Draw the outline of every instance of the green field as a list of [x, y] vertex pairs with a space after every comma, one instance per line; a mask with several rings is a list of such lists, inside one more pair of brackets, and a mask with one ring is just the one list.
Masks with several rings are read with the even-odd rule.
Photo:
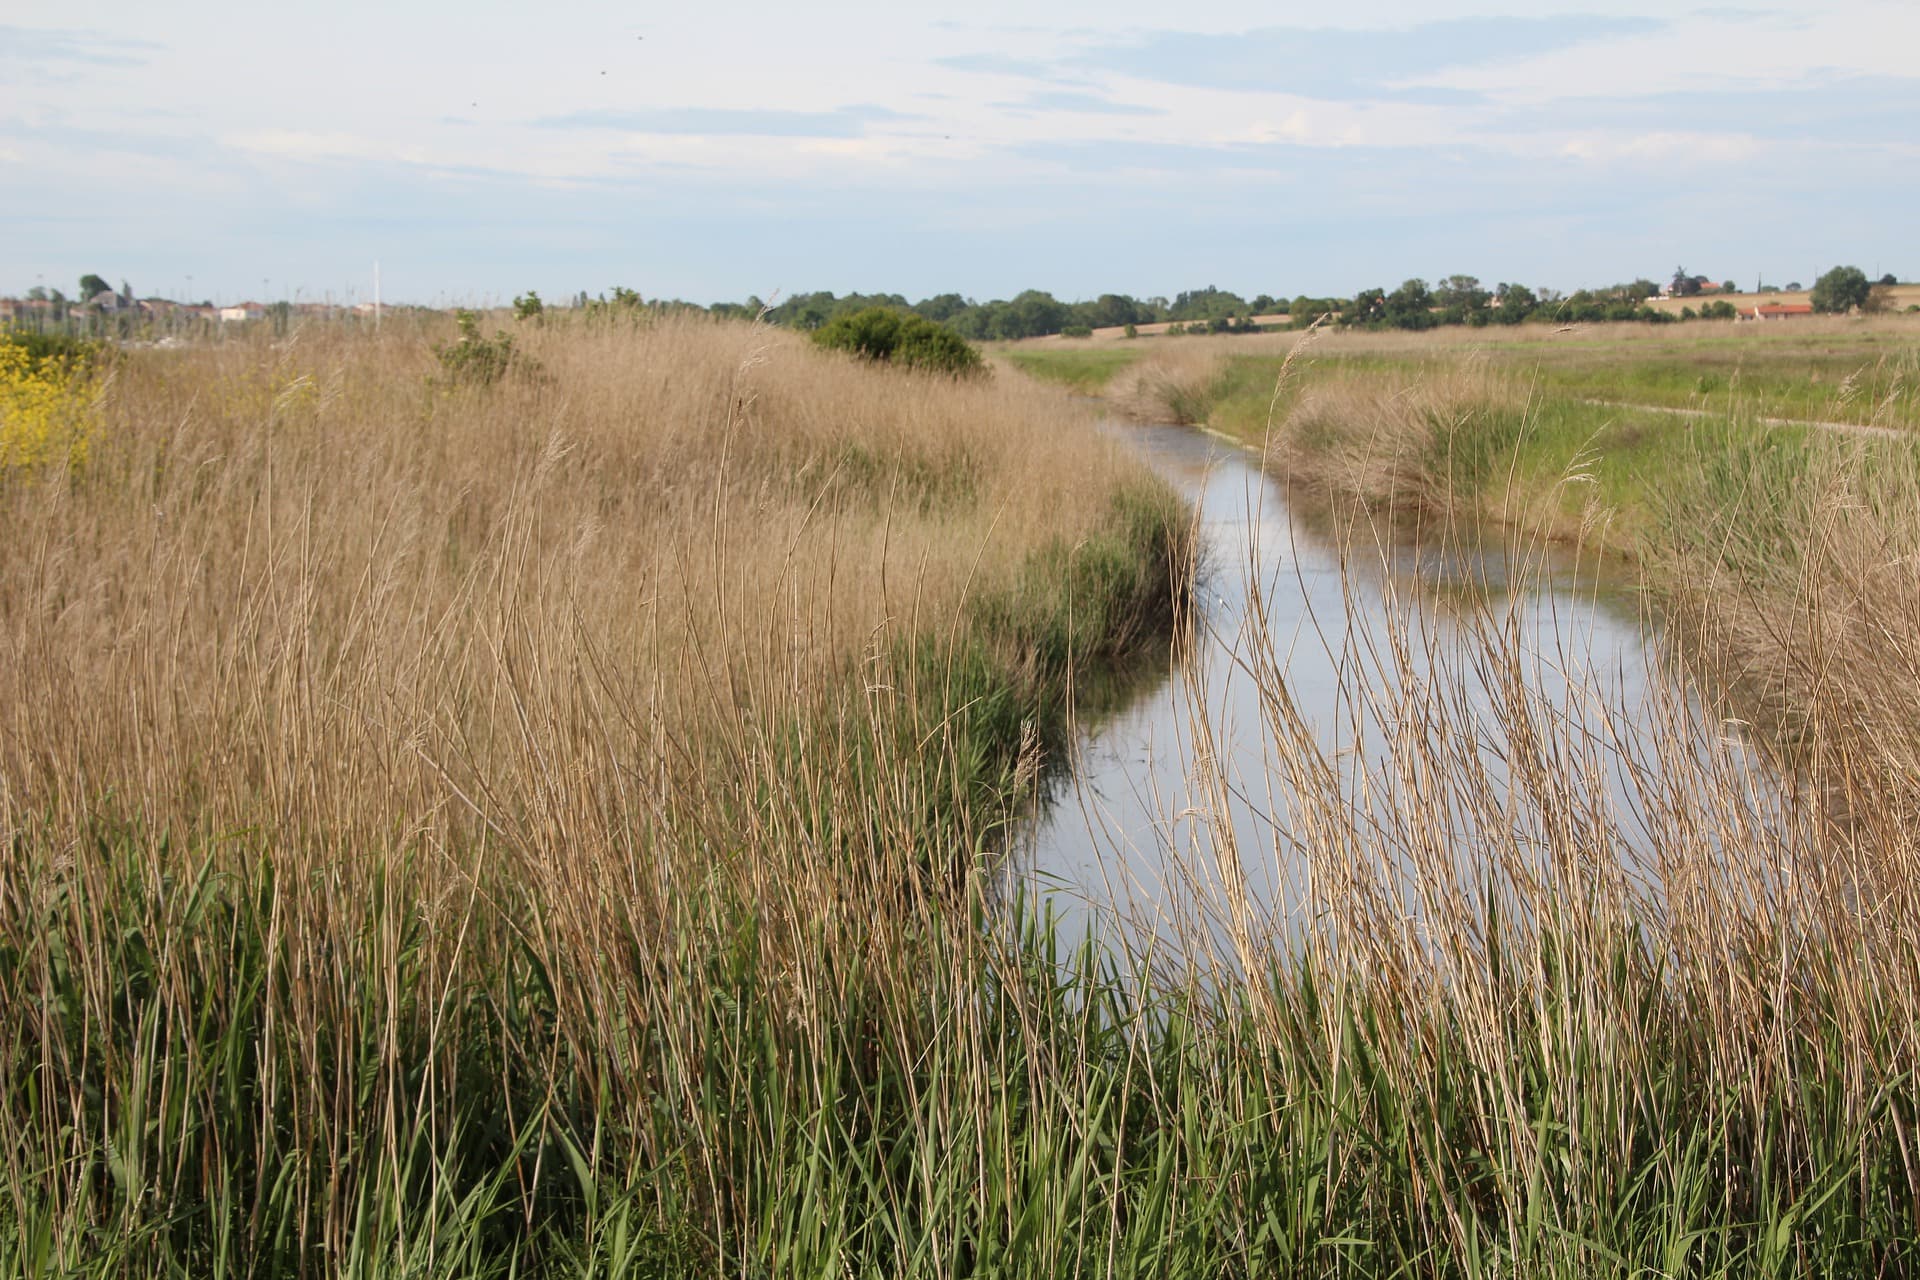
[[[1156, 402], [1166, 418], [1198, 421], [1255, 446], [1273, 448], [1281, 464], [1311, 472], [1317, 438], [1289, 426], [1300, 407], [1349, 396], [1348, 433], [1368, 432], [1383, 446], [1410, 447], [1403, 430], [1384, 436], [1356, 389], [1420, 392], [1467, 374], [1499, 392], [1479, 400], [1461, 431], [1451, 422], [1422, 465], [1447, 478], [1450, 499], [1497, 518], [1530, 518], [1566, 534], [1603, 525], [1615, 546], [1630, 551], [1662, 510], [1686, 499], [1671, 492], [1676, 478], [1732, 447], [1794, 450], [1810, 431], [1833, 434], [1825, 423], [1897, 431], [1920, 430], [1920, 325], [1902, 319], [1649, 329], [1641, 325], [1591, 326], [1565, 334], [1461, 330], [1419, 335], [1324, 332], [1309, 337], [1164, 339], [1130, 344], [1008, 348], [1005, 358], [1034, 376], [1085, 391], [1103, 389], [1165, 365], [1177, 393]], [[1341, 415], [1317, 412], [1314, 428], [1323, 447]]]
[[1129, 348], [1091, 347], [1051, 350], [1035, 346], [1026, 347], [1012, 346], [1000, 352], [1004, 359], [1020, 371], [1043, 380], [1057, 383], [1084, 394], [1097, 394], [1115, 374], [1135, 361], [1139, 353]]

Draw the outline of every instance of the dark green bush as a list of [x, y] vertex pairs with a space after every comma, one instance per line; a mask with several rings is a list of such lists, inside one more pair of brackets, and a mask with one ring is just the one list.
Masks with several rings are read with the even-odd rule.
[[837, 317], [813, 333], [813, 341], [824, 348], [849, 352], [864, 359], [957, 377], [983, 376], [988, 370], [976, 349], [950, 328], [915, 314], [882, 307], [873, 307]]

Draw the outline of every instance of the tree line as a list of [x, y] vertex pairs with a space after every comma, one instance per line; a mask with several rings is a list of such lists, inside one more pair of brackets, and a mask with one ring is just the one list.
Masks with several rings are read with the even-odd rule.
[[[1105, 293], [1092, 300], [1064, 301], [1043, 290], [1026, 290], [1009, 299], [976, 300], [953, 292], [913, 301], [897, 293], [835, 295], [831, 290], [706, 305], [675, 299], [649, 299], [626, 286], [592, 297], [582, 290], [568, 301], [589, 315], [672, 310], [699, 311], [726, 317], [757, 318], [810, 333], [874, 308], [920, 317], [974, 341], [1089, 335], [1095, 330], [1169, 324], [1190, 332], [1248, 332], [1279, 327], [1304, 328], [1319, 321], [1352, 328], [1421, 330], [1448, 325], [1484, 326], [1544, 322], [1561, 324], [1618, 321], [1664, 323], [1694, 318], [1733, 318], [1736, 308], [1718, 294], [1735, 290], [1679, 268], [1666, 292], [1689, 302], [1678, 314], [1647, 305], [1662, 288], [1646, 278], [1568, 293], [1504, 281], [1489, 287], [1472, 275], [1454, 274], [1433, 283], [1415, 277], [1392, 289], [1374, 286], [1347, 297], [1285, 296], [1267, 293], [1246, 296], [1211, 285], [1162, 298]], [[1882, 311], [1890, 305], [1891, 273], [1873, 282], [1857, 267], [1841, 266], [1822, 274], [1810, 294], [1815, 312]], [[52, 302], [54, 324], [76, 317], [98, 322], [109, 313], [106, 298], [134, 302], [130, 285], [113, 291], [103, 276], [88, 274], [80, 280], [80, 298], [70, 300], [57, 289], [34, 288], [28, 297]], [[536, 292], [514, 298], [514, 310], [525, 319], [546, 309]]]
[[[1281, 296], [1263, 293], [1247, 297], [1214, 286], [1184, 291], [1171, 298], [1106, 293], [1091, 301], [1063, 301], [1042, 290], [1027, 290], [1011, 298], [980, 302], [954, 292], [915, 301], [899, 294], [811, 292], [767, 302], [757, 298], [705, 307], [671, 300], [653, 304], [667, 308], [704, 309], [718, 315], [766, 318], [770, 323], [815, 332], [841, 319], [876, 308], [923, 317], [972, 340], [1011, 340], [1052, 335], [1085, 336], [1095, 330], [1172, 323], [1188, 331], [1245, 332], [1274, 327], [1304, 328], [1318, 321], [1351, 328], [1419, 330], [1451, 325], [1559, 324], [1630, 321], [1658, 324], [1694, 319], [1732, 319], [1738, 310], [1723, 296], [1737, 289], [1678, 268], [1667, 293], [1689, 301], [1678, 313], [1648, 305], [1663, 290], [1647, 278], [1566, 293], [1507, 281], [1487, 287], [1476, 277], [1457, 273], [1432, 284], [1416, 277], [1395, 288], [1373, 287], [1349, 297]], [[1838, 267], [1819, 278], [1811, 297], [1816, 312], [1885, 309], [1892, 275], [1872, 283], [1857, 267]], [[594, 305], [583, 293], [576, 303]]]

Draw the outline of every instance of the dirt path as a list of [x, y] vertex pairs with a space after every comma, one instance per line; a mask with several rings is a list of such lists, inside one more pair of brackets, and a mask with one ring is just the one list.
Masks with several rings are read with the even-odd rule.
[[[1888, 438], [1913, 438], [1916, 433], [1906, 429], [1855, 423], [1770, 417], [1762, 417], [1757, 420], [1764, 425], [1798, 427], [1865, 436]], [[1696, 419], [1721, 416], [1717, 411], [1583, 397], [1580, 402], [1591, 406], [1673, 415]]]

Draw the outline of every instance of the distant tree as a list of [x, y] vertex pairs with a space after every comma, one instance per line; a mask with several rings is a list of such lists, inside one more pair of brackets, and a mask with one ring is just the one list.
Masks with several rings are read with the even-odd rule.
[[1359, 292], [1353, 300], [1352, 305], [1342, 311], [1342, 323], [1348, 325], [1377, 325], [1384, 320], [1386, 313], [1386, 292], [1378, 287]]
[[1314, 298], [1303, 294], [1294, 298], [1288, 305], [1288, 312], [1293, 323], [1297, 326], [1304, 327], [1331, 313], [1336, 313], [1342, 310], [1338, 300], [1329, 298]]
[[48, 290], [43, 286], [37, 285], [28, 290], [27, 297], [29, 300], [40, 301], [45, 301], [49, 299]]
[[1171, 319], [1184, 321], [1209, 320], [1215, 317], [1230, 317], [1247, 311], [1247, 301], [1235, 294], [1210, 285], [1202, 289], [1184, 291], [1176, 295], [1169, 309]]
[[[1799, 292], [1803, 290], [1803, 286], [1800, 282], [1794, 281], [1784, 285], [1785, 290], [1789, 292]], [[1780, 288], [1769, 286], [1763, 291], [1770, 292], [1779, 292]]]
[[1701, 290], [1701, 278], [1690, 275], [1682, 268], [1677, 268], [1670, 286], [1672, 295], [1678, 297], [1690, 297], [1699, 294]]
[[1528, 318], [1538, 307], [1538, 299], [1532, 290], [1523, 285], [1511, 283], [1501, 283], [1495, 293], [1499, 301], [1495, 318], [1506, 324], [1517, 324]]
[[1416, 278], [1408, 280], [1386, 297], [1384, 307], [1387, 322], [1396, 327], [1406, 329], [1422, 329], [1432, 327], [1438, 322], [1432, 312], [1434, 297], [1425, 280]]
[[1889, 272], [1883, 275], [1877, 282], [1878, 284], [1889, 287], [1896, 286], [1899, 282], [1894, 273]]
[[[1659, 287], [1654, 281], [1643, 278], [1637, 278], [1621, 289], [1621, 294], [1625, 300], [1636, 303], [1655, 296], [1659, 293]], [[1693, 292], [1698, 292], [1697, 287]]]
[[945, 322], [974, 305], [969, 300], [957, 293], [946, 293], [925, 299], [913, 307], [914, 312], [936, 322]]
[[1455, 274], [1447, 277], [1438, 284], [1433, 291], [1434, 301], [1450, 313], [1459, 312], [1463, 314], [1486, 307], [1491, 301], [1492, 294], [1482, 287], [1478, 278], [1470, 275]]
[[1441, 310], [1441, 322], [1448, 324], [1484, 325], [1488, 319], [1487, 311], [1492, 301], [1492, 293], [1483, 287], [1478, 279], [1470, 275], [1454, 274], [1446, 278], [1434, 289], [1433, 300]]
[[1007, 303], [996, 327], [1000, 338], [1014, 339], [1058, 333], [1068, 320], [1067, 308], [1049, 293], [1037, 290], [1025, 290]]
[[1120, 326], [1149, 322], [1151, 312], [1131, 295], [1101, 294], [1095, 302], [1082, 305], [1081, 320], [1090, 327], [1099, 328]]
[[88, 300], [102, 293], [111, 292], [111, 287], [104, 278], [96, 274], [86, 274], [79, 279], [79, 297], [83, 300]]
[[1867, 303], [1871, 287], [1863, 271], [1856, 267], [1840, 266], [1830, 270], [1816, 280], [1810, 297], [1815, 311], [1825, 313], [1843, 313]]

